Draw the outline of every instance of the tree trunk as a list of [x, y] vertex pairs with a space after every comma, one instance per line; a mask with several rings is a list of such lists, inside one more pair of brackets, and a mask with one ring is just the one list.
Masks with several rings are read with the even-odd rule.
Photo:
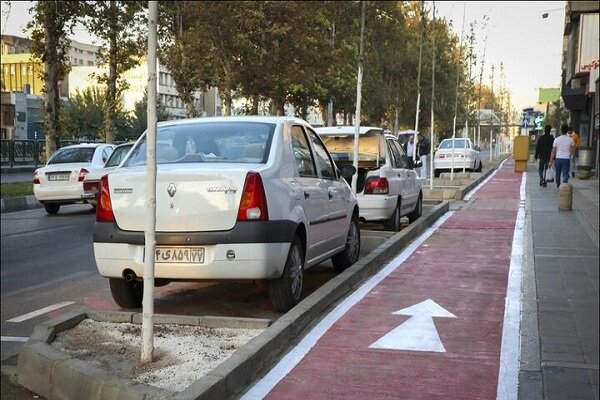
[[252, 111], [253, 115], [258, 115], [259, 101], [259, 94], [255, 94], [252, 98]]
[[[46, 62], [45, 67], [44, 108], [44, 120], [46, 140], [46, 160], [48, 160], [57, 149], [57, 145], [59, 138], [59, 131], [58, 114], [60, 106], [60, 100], [58, 92], [58, 74], [54, 63]], [[52, 36], [52, 30], [46, 25], [45, 30], [46, 35], [45, 48], [45, 54], [52, 54], [48, 59], [57, 59], [56, 48], [57, 38]]]

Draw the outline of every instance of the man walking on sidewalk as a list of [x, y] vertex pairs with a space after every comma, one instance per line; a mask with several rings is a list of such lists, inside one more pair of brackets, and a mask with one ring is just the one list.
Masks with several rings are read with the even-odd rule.
[[546, 187], [546, 179], [545, 175], [548, 168], [550, 158], [552, 151], [554, 139], [550, 133], [552, 129], [550, 125], [545, 125], [545, 133], [539, 138], [536, 146], [535, 159], [539, 159], [539, 168], [540, 186]]
[[571, 137], [567, 134], [565, 129], [561, 126], [562, 135], [555, 139], [553, 143], [553, 146], [549, 164], [550, 166], [555, 165], [555, 180], [557, 188], [560, 187], [561, 181], [561, 173], [564, 183], [568, 183], [569, 178], [570, 160], [571, 155], [573, 152], [575, 144]]

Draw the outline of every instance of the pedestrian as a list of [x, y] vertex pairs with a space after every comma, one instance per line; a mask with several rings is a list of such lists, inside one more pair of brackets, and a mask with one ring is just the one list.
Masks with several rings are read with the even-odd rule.
[[545, 175], [548, 168], [553, 146], [554, 138], [551, 134], [552, 128], [550, 125], [546, 125], [544, 131], [545, 131], [544, 135], [541, 135], [537, 142], [535, 155], [535, 159], [539, 159], [539, 174], [540, 180], [539, 185], [546, 188], [546, 179]]
[[573, 128], [569, 126], [567, 132], [568, 134], [572, 139], [575, 145], [574, 148], [572, 155], [571, 153], [570, 164], [570, 171], [571, 177], [575, 177], [575, 171], [577, 167], [578, 161], [578, 152], [580, 144], [580, 140], [579, 135], [575, 132], [574, 132]]
[[414, 135], [410, 135], [409, 139], [403, 146], [406, 153], [409, 158], [413, 158], [414, 144]]
[[569, 176], [570, 158], [574, 148], [574, 141], [567, 133], [569, 127], [563, 126], [561, 129], [561, 135], [554, 140], [550, 159], [549, 166], [555, 165], [555, 180], [557, 188], [560, 187], [561, 181], [561, 174], [564, 183], [568, 183]]
[[430, 153], [430, 144], [429, 140], [419, 133], [416, 148], [417, 153], [417, 157], [421, 160], [422, 166], [422, 171], [424, 171], [421, 176], [421, 178], [428, 176], [428, 156]]

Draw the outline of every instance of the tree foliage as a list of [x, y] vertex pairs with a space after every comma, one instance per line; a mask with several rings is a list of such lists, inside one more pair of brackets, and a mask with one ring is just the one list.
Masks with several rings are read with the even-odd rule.
[[46, 160], [56, 151], [56, 144], [60, 138], [61, 128], [59, 119], [61, 104], [59, 89], [59, 82], [69, 71], [68, 53], [70, 46], [68, 35], [72, 33], [77, 22], [82, 8], [82, 3], [78, 1], [49, 1], [37, 1], [29, 10], [32, 15], [32, 21], [26, 25], [31, 31], [32, 44], [31, 48], [32, 54], [44, 63], [44, 72], [42, 77], [44, 81], [44, 107], [43, 111], [44, 119], [44, 127], [46, 135]]
[[145, 47], [142, 28], [144, 24], [143, 3], [138, 1], [85, 1], [85, 23], [91, 33], [101, 39], [99, 55], [108, 67], [108, 72], [97, 77], [99, 82], [107, 85], [104, 118], [104, 135], [107, 143], [113, 143], [116, 131], [115, 121], [118, 111], [118, 105], [121, 92], [128, 87], [121, 77], [124, 72], [138, 65], [141, 57], [145, 54]]
[[[127, 135], [122, 140], [128, 139], [133, 140], [137, 139], [147, 128], [147, 112], [148, 98], [146, 91], [141, 101], [135, 103], [133, 114], [129, 120], [129, 125], [126, 131]], [[164, 121], [170, 119], [170, 115], [165, 106], [157, 99], [156, 109], [158, 121]]]

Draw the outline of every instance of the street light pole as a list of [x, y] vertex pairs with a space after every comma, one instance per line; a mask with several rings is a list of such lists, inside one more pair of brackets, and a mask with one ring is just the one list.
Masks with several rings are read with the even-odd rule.
[[432, 30], [432, 85], [431, 108], [430, 147], [429, 158], [430, 156], [429, 167], [429, 171], [430, 189], [433, 190], [433, 175], [434, 167], [433, 169], [434, 159], [434, 105], [435, 83], [435, 1], [433, 1], [433, 7]]
[[[424, 1], [420, 1], [420, 28], [419, 51], [418, 73], [417, 82], [417, 99], [415, 115], [415, 122], [414, 139], [413, 156], [413, 166], [416, 161], [417, 151], [416, 152], [417, 146], [417, 140], [416, 136], [418, 132], [419, 122], [420, 105], [421, 91], [421, 70], [422, 60], [423, 38], [423, 15]], [[421, 166], [421, 178], [427, 174], [427, 171], [423, 171]]]

